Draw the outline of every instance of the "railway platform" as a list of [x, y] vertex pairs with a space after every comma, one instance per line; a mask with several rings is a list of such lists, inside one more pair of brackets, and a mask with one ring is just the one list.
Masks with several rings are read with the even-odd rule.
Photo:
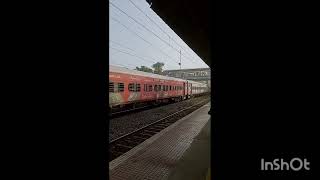
[[121, 156], [115, 159], [109, 163], [109, 176], [111, 180], [171, 180], [208, 179], [208, 171], [210, 167], [210, 116], [208, 112], [210, 108], [210, 102], [190, 114], [182, 118], [173, 124], [129, 151]]

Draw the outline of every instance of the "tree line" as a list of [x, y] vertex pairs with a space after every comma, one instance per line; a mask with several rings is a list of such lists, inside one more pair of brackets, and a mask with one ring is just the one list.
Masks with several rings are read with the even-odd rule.
[[135, 71], [136, 70], [146, 72], [157, 74], [162, 74], [163, 70], [164, 63], [160, 62], [158, 62], [154, 64], [153, 63], [152, 68], [146, 67], [148, 66], [144, 66], [136, 67]]

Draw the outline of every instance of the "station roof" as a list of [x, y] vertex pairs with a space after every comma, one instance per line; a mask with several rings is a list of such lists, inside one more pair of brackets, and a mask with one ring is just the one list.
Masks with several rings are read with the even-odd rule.
[[210, 46], [209, 48], [210, 40], [209, 34], [210, 30], [209, 23], [210, 23], [209, 16], [209, 6], [210, 8], [209, 0], [202, 1], [186, 0], [167, 0], [169, 1], [161, 0], [145, 0], [150, 4], [153, 11], [157, 13], [162, 20], [182, 39], [183, 39], [188, 46], [211, 68], [210, 61], [211, 56], [210, 53]]

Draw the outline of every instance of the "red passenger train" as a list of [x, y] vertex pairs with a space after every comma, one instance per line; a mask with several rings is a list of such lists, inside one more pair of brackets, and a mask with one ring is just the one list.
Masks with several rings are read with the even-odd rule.
[[194, 96], [201, 95], [209, 92], [209, 89], [206, 84], [197, 82], [154, 74], [115, 66], [110, 66], [109, 71], [109, 109], [120, 108], [130, 105], [134, 106], [137, 104], [145, 102], [151, 102], [157, 104], [166, 101], [179, 101], [190, 98]]

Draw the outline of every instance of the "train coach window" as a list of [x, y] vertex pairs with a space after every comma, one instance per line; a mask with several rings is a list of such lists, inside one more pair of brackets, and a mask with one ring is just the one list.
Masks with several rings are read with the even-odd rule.
[[168, 85], [166, 85], [166, 91], [168, 91]]
[[131, 82], [128, 86], [128, 90], [131, 91], [135, 91], [134, 84], [132, 83]]
[[123, 92], [124, 90], [124, 83], [118, 83], [118, 92]]
[[161, 91], [161, 85], [155, 85], [155, 91]]
[[154, 91], [157, 91], [157, 85], [154, 85]]
[[109, 84], [109, 92], [114, 92], [114, 84], [115, 83], [111, 82]]
[[165, 91], [165, 85], [162, 85], [162, 91]]
[[136, 84], [136, 92], [140, 92], [140, 84]]
[[170, 84], [169, 89], [171, 92], [171, 86]]
[[[149, 92], [152, 91], [152, 85], [145, 84], [144, 86], [144, 90], [145, 92]], [[157, 86], [153, 87], [156, 88], [156, 87]]]

